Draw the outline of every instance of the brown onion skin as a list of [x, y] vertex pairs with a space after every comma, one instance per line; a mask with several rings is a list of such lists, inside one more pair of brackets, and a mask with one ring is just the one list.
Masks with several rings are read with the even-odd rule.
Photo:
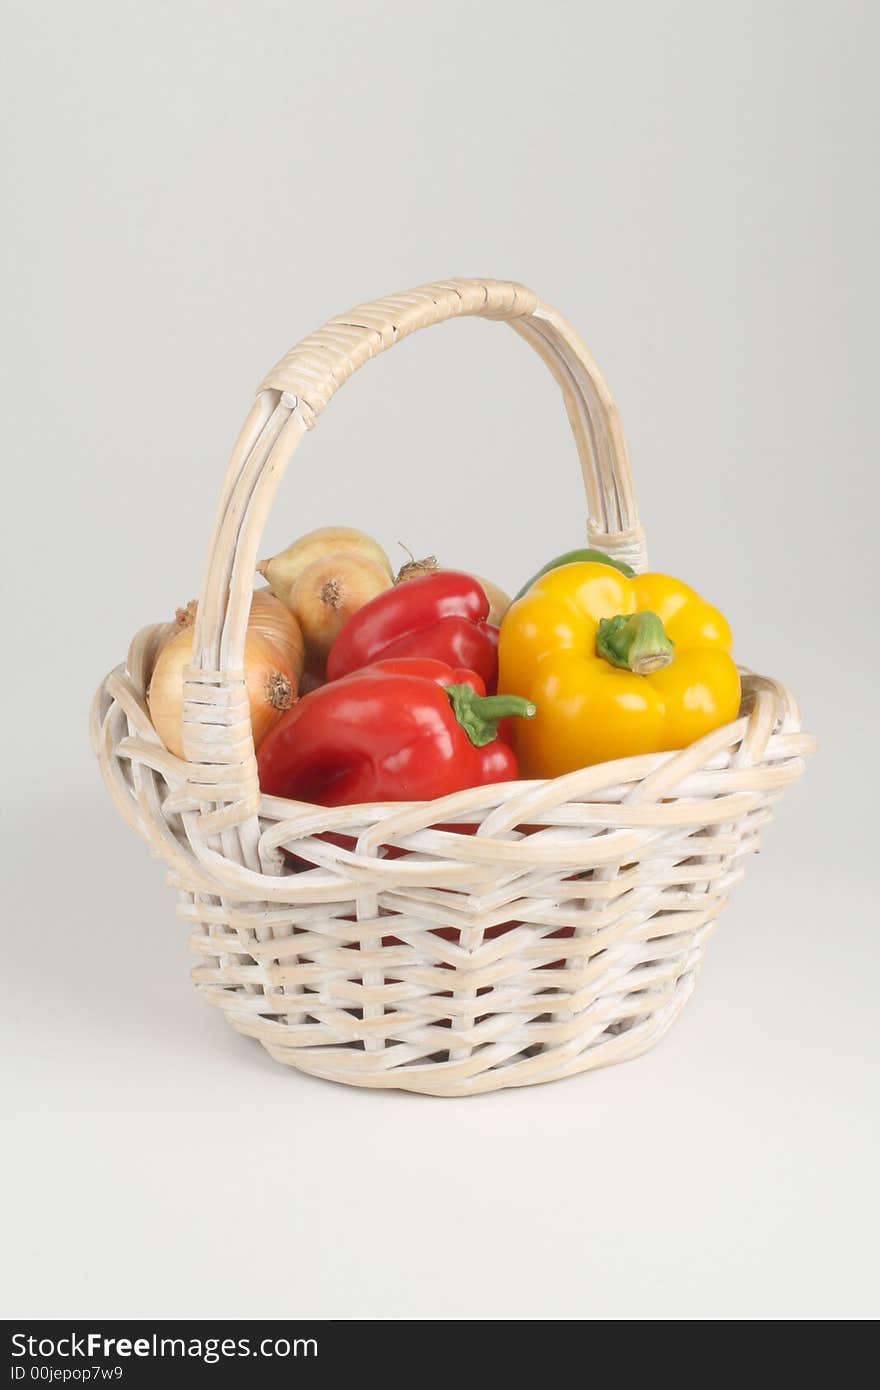
[[304, 568], [291, 587], [287, 604], [298, 621], [305, 640], [308, 664], [317, 667], [322, 665], [335, 639], [351, 617], [373, 598], [392, 587], [392, 578], [381, 566], [366, 556], [342, 552], [320, 557]]
[[[277, 649], [259, 632], [249, 628], [245, 642], [244, 665], [254, 743], [256, 747], [297, 697], [297, 680]], [[183, 628], [165, 644], [156, 661], [147, 697], [151, 717], [156, 731], [167, 749], [177, 757], [185, 758], [183, 743], [183, 695], [184, 669], [191, 664], [194, 628]]]
[[280, 653], [299, 683], [305, 667], [305, 644], [300, 626], [294, 614], [267, 587], [254, 590], [248, 622], [248, 627], [260, 632]]

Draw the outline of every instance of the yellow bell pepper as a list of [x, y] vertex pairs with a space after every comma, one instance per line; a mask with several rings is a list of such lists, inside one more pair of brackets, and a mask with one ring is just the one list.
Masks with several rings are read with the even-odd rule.
[[501, 626], [499, 652], [499, 692], [520, 694], [537, 706], [535, 718], [517, 722], [514, 738], [522, 776], [552, 778], [594, 763], [627, 756], [681, 748], [738, 715], [741, 691], [737, 669], [731, 656], [732, 634], [724, 616], [678, 579], [654, 572], [630, 578], [603, 563], [582, 562], [564, 565], [543, 575], [508, 611]]

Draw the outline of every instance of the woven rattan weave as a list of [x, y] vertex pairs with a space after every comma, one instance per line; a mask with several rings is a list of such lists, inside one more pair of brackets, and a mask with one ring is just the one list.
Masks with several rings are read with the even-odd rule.
[[91, 735], [107, 785], [126, 820], [165, 862], [198, 959], [195, 984], [238, 1030], [259, 1040], [276, 1059], [319, 1076], [352, 1084], [457, 1096], [546, 1081], [637, 1056], [664, 1035], [692, 991], [707, 940], [784, 787], [800, 775], [811, 744], [791, 695], [776, 681], [744, 671], [741, 717], [683, 751], [608, 762], [547, 782], [524, 781], [466, 790], [441, 801], [328, 809], [260, 795], [241, 666], [255, 563], [265, 521], [289, 457], [336, 391], [358, 367], [419, 328], [466, 315], [505, 321], [538, 351], [561, 387], [580, 458], [587, 494], [589, 543], [644, 570], [646, 553], [618, 411], [592, 358], [567, 321], [518, 283], [469, 279], [442, 281], [361, 306], [330, 321], [295, 347], [265, 378], [233, 452], [216, 516], [185, 691], [183, 762], [163, 749], [150, 721], [145, 694], [162, 626], [144, 629], [94, 698]]

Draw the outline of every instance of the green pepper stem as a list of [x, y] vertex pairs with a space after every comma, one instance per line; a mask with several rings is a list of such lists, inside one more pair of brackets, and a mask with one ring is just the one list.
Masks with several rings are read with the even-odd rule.
[[649, 610], [627, 615], [620, 615], [600, 621], [596, 639], [596, 652], [614, 666], [630, 670], [644, 676], [667, 666], [673, 661], [674, 645], [668, 637], [658, 615]]
[[463, 683], [446, 686], [446, 692], [457, 720], [474, 746], [479, 748], [491, 743], [496, 737], [499, 720], [509, 717], [532, 717], [536, 712], [535, 705], [521, 697], [510, 694], [480, 696], [468, 685]]

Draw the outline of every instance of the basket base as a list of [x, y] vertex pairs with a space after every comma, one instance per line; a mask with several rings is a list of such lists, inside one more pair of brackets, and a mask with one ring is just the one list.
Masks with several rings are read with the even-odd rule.
[[588, 1030], [567, 1045], [535, 1051], [534, 1056], [519, 1056], [509, 1063], [487, 1068], [485, 1056], [480, 1052], [465, 1060], [393, 1067], [382, 1061], [393, 1057], [393, 1050], [370, 1053], [354, 1050], [288, 1047], [259, 1036], [250, 1022], [227, 1013], [228, 1021], [241, 1033], [256, 1037], [275, 1060], [318, 1078], [346, 1085], [379, 1089], [395, 1089], [442, 1097], [461, 1097], [509, 1088], [549, 1083], [586, 1071], [632, 1060], [650, 1050], [669, 1030], [693, 992], [699, 968], [699, 962], [676, 980], [665, 1000], [624, 1031], [602, 1032], [592, 1037]]

